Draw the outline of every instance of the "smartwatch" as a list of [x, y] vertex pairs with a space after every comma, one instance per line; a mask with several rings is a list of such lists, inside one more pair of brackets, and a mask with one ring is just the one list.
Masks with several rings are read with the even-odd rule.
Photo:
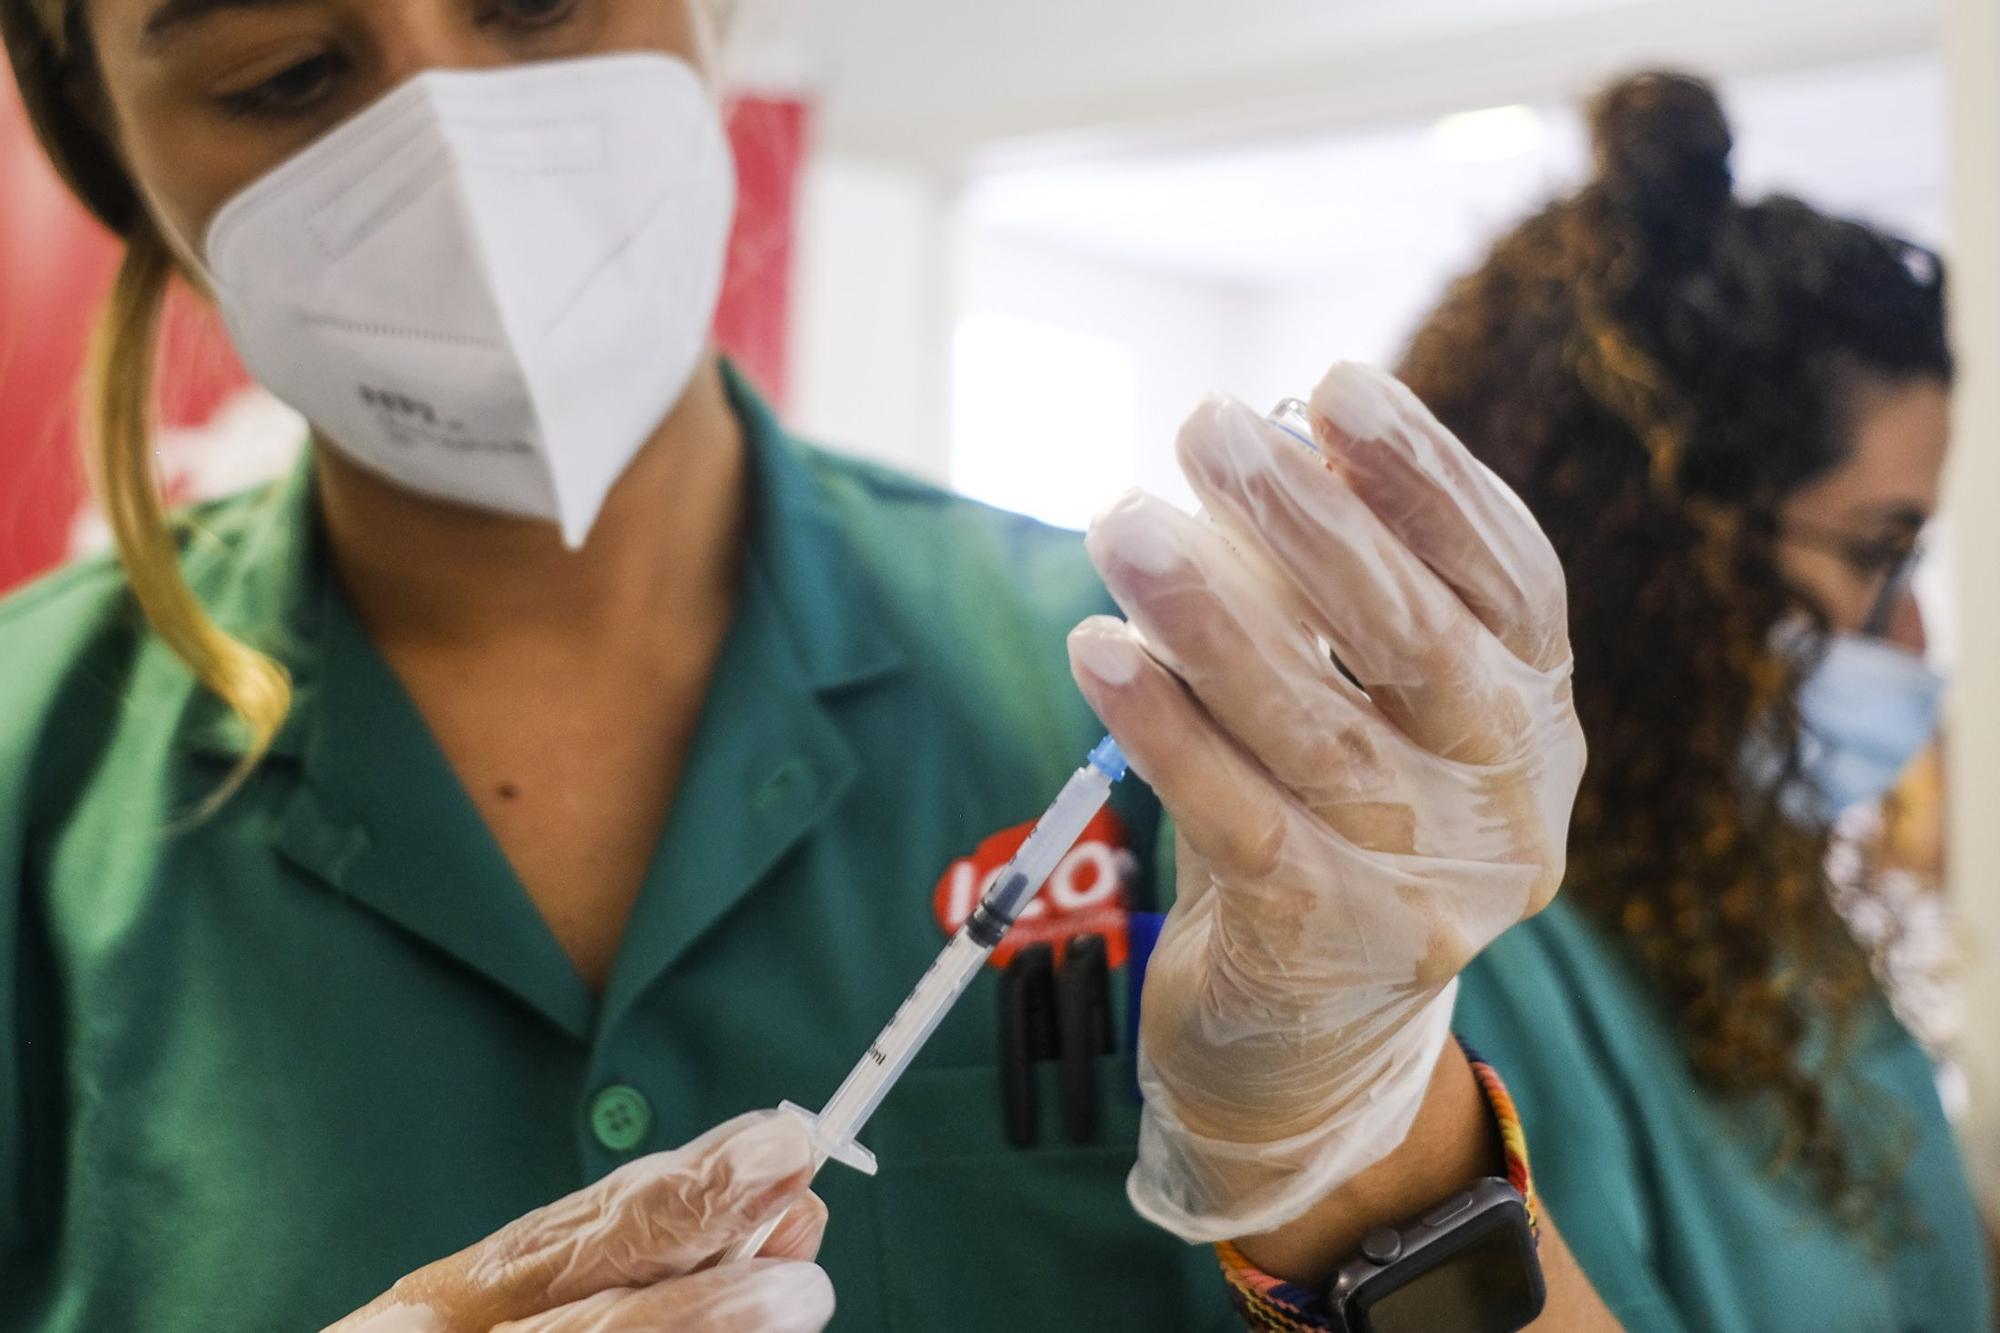
[[1521, 1119], [1498, 1072], [1461, 1039], [1459, 1043], [1486, 1098], [1505, 1160], [1505, 1176], [1486, 1177], [1401, 1225], [1374, 1229], [1362, 1238], [1359, 1253], [1342, 1265], [1326, 1285], [1307, 1287], [1259, 1271], [1230, 1241], [1215, 1246], [1232, 1300], [1250, 1327], [1263, 1333], [1512, 1333], [1536, 1320], [1545, 1305], [1546, 1291], [1538, 1256], [1538, 1207]]
[[1324, 1291], [1330, 1327], [1350, 1333], [1512, 1333], [1530, 1324], [1543, 1310], [1546, 1292], [1533, 1228], [1523, 1195], [1505, 1178], [1486, 1178], [1401, 1226], [1379, 1228], [1364, 1237], [1358, 1254], [1342, 1266]]

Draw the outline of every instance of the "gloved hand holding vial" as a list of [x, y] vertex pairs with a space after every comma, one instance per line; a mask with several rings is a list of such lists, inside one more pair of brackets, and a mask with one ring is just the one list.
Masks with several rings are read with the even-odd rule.
[[1136, 491], [1098, 517], [1088, 549], [1130, 621], [1090, 620], [1070, 638], [1077, 681], [1175, 821], [1178, 893], [1146, 978], [1139, 1056], [1145, 1118], [1128, 1192], [1139, 1212], [1192, 1242], [1256, 1235], [1282, 1226], [1397, 1148], [1411, 1128], [1448, 1035], [1456, 976], [1488, 942], [1550, 901], [1562, 880], [1566, 826], [1586, 754], [1571, 698], [1564, 578], [1555, 553], [1520, 501], [1390, 376], [1341, 364], [1316, 389], [1310, 408], [1319, 454], [1238, 403], [1213, 398], [1182, 429], [1178, 457], [1209, 518], [1205, 522]]
[[[832, 1158], [874, 1172], [855, 1136], [1124, 771], [1123, 743], [1178, 823], [1178, 894], [1145, 988], [1140, 1069], [1147, 1111], [1129, 1193], [1141, 1214], [1193, 1242], [1274, 1230], [1384, 1156], [1407, 1134], [1447, 1036], [1456, 975], [1486, 943], [1548, 902], [1561, 881], [1563, 837], [1585, 752], [1570, 698], [1562, 575], [1555, 554], [1521, 503], [1389, 376], [1346, 364], [1329, 374], [1309, 409], [1290, 400], [1265, 419], [1229, 399], [1210, 399], [1184, 427], [1180, 461], [1206, 508], [1197, 518], [1135, 491], [1092, 525], [1089, 551], [1130, 621], [1090, 620], [1070, 638], [1078, 682], [1116, 737], [1094, 752], [819, 1116], [787, 1106], [812, 1126], [816, 1164]], [[754, 1255], [769, 1229], [745, 1237], [730, 1257]]]

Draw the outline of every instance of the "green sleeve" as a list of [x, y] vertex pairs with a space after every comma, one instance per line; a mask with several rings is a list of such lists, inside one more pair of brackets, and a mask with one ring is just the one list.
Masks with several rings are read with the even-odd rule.
[[19, 1055], [23, 1046], [20, 953], [23, 941], [21, 914], [21, 848], [16, 816], [18, 808], [16, 766], [0, 764], [0, 1273], [14, 1268], [9, 1259], [24, 1247], [28, 1233], [24, 1173], [26, 1150], [23, 1131], [25, 1101]]
[[39, 691], [22, 691], [20, 639], [8, 633], [19, 599], [0, 607], [0, 682], [9, 682], [11, 698], [0, 706], [0, 1275], [23, 1271], [16, 1259], [24, 1254], [34, 1233], [30, 1200], [26, 1055], [34, 1048], [35, 1034], [29, 1030], [25, 960], [28, 949], [26, 911], [26, 828], [34, 745], [23, 712], [44, 707]]
[[[133, 639], [122, 580], [106, 560], [71, 567], [0, 601], [0, 1288], [36, 1269], [25, 1262], [31, 1253], [53, 1244], [51, 1221], [61, 1180], [62, 1013], [44, 900], [36, 882], [36, 852], [62, 823], [61, 809], [95, 777], [104, 740], [116, 723]], [[35, 1296], [16, 1287], [7, 1292], [17, 1303], [0, 1300], [0, 1316], [32, 1307]]]
[[[51, 1122], [61, 1069], [53, 997], [56, 992], [41, 915], [29, 876], [29, 798], [36, 770], [19, 746], [0, 736], [0, 1288], [36, 1269], [23, 1261], [50, 1242], [49, 1204], [61, 1158]], [[11, 1326], [0, 1314], [0, 1328]]]
[[1596, 1034], [1574, 1000], [1575, 981], [1565, 975], [1540, 919], [1519, 926], [1496, 942], [1463, 976], [1455, 1017], [1455, 1031], [1497, 1069], [1520, 1110], [1538, 1196], [1594, 1288], [1629, 1333], [1689, 1333], [1661, 1283], [1652, 1254], [1651, 1221], [1645, 1197], [1648, 1165], [1626, 1132], [1633, 1111], [1602, 1072], [1610, 1067]]

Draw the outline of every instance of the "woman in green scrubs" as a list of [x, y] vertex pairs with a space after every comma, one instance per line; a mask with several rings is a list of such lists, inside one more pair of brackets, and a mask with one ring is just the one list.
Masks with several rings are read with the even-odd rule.
[[1731, 1333], [1797, 1329], [1970, 1331], [1991, 1323], [1988, 1251], [1929, 1061], [1891, 1011], [1833, 898], [1825, 866], [1841, 810], [1883, 795], [1934, 732], [1939, 683], [1926, 668], [1907, 572], [1938, 498], [1951, 374], [1941, 265], [1927, 251], [1788, 199], [1739, 202], [1730, 189], [1730, 133], [1712, 90], [1687, 77], [1644, 75], [1612, 86], [1593, 105], [1598, 177], [1506, 235], [1420, 329], [1400, 373], [1524, 499], [1556, 543], [1569, 576], [1577, 696], [1593, 751], [1573, 826], [1568, 884], [1555, 908], [1501, 940], [1465, 977], [1458, 1028], [1510, 1075], [1543, 1191], [1600, 1292], [1629, 1328]]
[[[811, 1328], [1222, 1328], [1236, 1321], [1205, 1240], [1232, 1239], [1273, 1277], [1319, 1280], [1376, 1225], [1416, 1215], [1500, 1167], [1486, 1101], [1447, 1030], [1458, 969], [1554, 891], [1581, 757], [1555, 557], [1530, 520], [1385, 378], [1342, 369], [1322, 387], [1315, 422], [1329, 458], [1387, 449], [1396, 462], [1344, 476], [1238, 405], [1204, 406], [1181, 441], [1192, 475], [1231, 539], [1137, 497], [1079, 539], [797, 444], [704, 344], [728, 213], [705, 10], [688, 0], [3, 0], [0, 32], [51, 157], [127, 249], [92, 369], [90, 455], [120, 559], [82, 564], [8, 600], [0, 621], [0, 1327], [67, 1330], [348, 1329]], [[799, 1132], [746, 1111], [825, 1097], [946, 937], [941, 875], [1038, 811], [1108, 724], [1142, 776], [1094, 837], [1129, 903], [1175, 906], [1147, 979], [1144, 1048], [1100, 1058], [1100, 1124], [1014, 1146], [1002, 1122], [997, 971], [983, 974], [867, 1129], [880, 1176], [827, 1171], [823, 1247]], [[316, 425], [296, 475], [168, 528], [152, 474], [145, 412], [158, 301], [176, 271], [216, 297], [246, 366]], [[1552, 1327], [1610, 1327], [1551, 1223], [1543, 1226]], [[773, 1208], [793, 1210], [761, 1261], [708, 1266]], [[1157, 854], [1165, 807], [1179, 830], [1177, 873]]]

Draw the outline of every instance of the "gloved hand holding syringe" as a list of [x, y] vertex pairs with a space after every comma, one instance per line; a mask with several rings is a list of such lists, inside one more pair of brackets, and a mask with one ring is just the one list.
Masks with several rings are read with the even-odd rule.
[[[1034, 826], [1027, 840], [995, 877], [967, 922], [959, 929], [817, 1115], [787, 1101], [783, 1108], [808, 1122], [814, 1144], [814, 1169], [834, 1159], [872, 1176], [876, 1160], [857, 1141], [858, 1134], [1023, 911], [1054, 872], [1127, 771], [1126, 759], [1108, 735], [1096, 746]], [[1313, 443], [1304, 403], [1286, 399], [1269, 419], [1311, 447]], [[773, 1217], [726, 1253], [724, 1263], [757, 1256], [781, 1219]]]

